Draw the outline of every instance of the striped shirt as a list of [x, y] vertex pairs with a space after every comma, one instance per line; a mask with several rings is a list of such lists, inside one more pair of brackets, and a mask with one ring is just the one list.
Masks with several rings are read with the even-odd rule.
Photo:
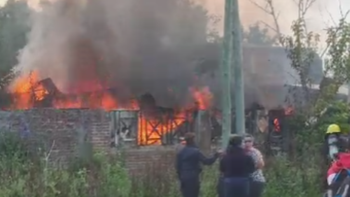
[[[251, 174], [251, 176], [253, 180], [253, 181], [260, 182], [266, 182], [266, 180], [261, 169], [257, 169], [256, 171]], [[260, 160], [264, 158], [263, 157], [261, 153], [258, 149], [254, 148], [252, 150], [247, 153], [250, 155], [251, 155], [256, 165], [257, 165]]]

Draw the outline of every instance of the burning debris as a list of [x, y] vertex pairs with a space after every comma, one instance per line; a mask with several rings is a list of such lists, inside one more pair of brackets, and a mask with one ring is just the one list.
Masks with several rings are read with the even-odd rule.
[[[114, 88], [103, 88], [98, 82], [96, 86], [92, 81], [90, 87], [99, 87], [93, 91], [77, 91], [68, 94], [61, 92], [50, 78], [47, 78], [39, 81], [37, 75], [34, 71], [26, 78], [17, 78], [12, 87], [13, 91], [10, 93], [13, 100], [10, 109], [24, 109], [45, 107], [58, 108], [88, 108], [109, 110], [124, 109], [149, 111], [154, 112], [150, 109], [158, 109], [155, 98], [149, 93], [143, 95], [139, 98], [141, 99], [131, 98], [128, 101], [118, 100], [118, 90]], [[196, 108], [202, 110], [210, 108], [211, 102], [213, 97], [209, 89], [207, 87], [203, 88], [190, 88], [190, 92], [192, 96], [191, 102], [179, 109], [180, 110], [191, 108]], [[163, 110], [174, 110], [170, 108], [160, 108]]]
[[118, 102], [118, 91], [108, 88], [90, 92], [82, 91], [75, 92], [68, 94], [61, 92], [50, 78], [38, 80], [37, 74], [33, 71], [28, 78], [18, 78], [13, 85], [14, 90], [11, 94], [12, 102], [10, 109], [50, 108], [64, 109], [77, 108], [103, 109], [108, 111], [115, 110], [125, 110], [134, 111], [139, 113], [137, 123], [137, 143], [140, 145], [161, 145], [163, 138], [170, 138], [176, 134], [183, 135], [185, 126], [187, 131], [190, 130], [188, 125], [192, 124], [198, 110], [204, 110], [209, 108], [211, 96], [210, 91], [205, 87], [203, 91], [197, 88], [192, 88], [190, 93], [193, 93], [194, 104], [185, 106], [181, 108], [170, 108], [162, 107], [158, 105], [155, 98], [149, 93], [144, 94], [138, 98], [131, 99], [127, 102]]
[[[197, 110], [208, 110], [218, 106], [220, 99], [219, 77], [197, 76], [195, 62], [203, 57], [208, 58], [209, 54], [217, 54], [211, 59], [215, 60], [219, 59], [218, 51], [205, 53], [200, 50], [204, 46], [213, 45], [207, 42], [207, 24], [206, 11], [188, 1], [183, 2], [158, 0], [143, 1], [135, 0], [85, 0], [81, 1], [59, 0], [43, 6], [41, 11], [35, 14], [32, 29], [28, 37], [28, 43], [19, 55], [19, 63], [14, 70], [15, 75], [8, 88], [8, 95], [0, 95], [8, 98], [12, 102], [3, 106], [7, 109], [54, 108], [60, 109], [79, 108], [101, 109], [109, 111], [122, 110], [139, 111], [138, 121], [138, 144], [146, 145], [153, 144], [161, 144], [161, 138], [171, 135], [177, 132], [182, 132], [182, 127], [194, 121]], [[276, 83], [279, 87], [283, 83], [279, 80], [284, 78], [279, 75], [278, 80], [272, 79], [271, 74], [264, 77], [269, 81], [263, 84], [259, 77], [270, 67], [271, 61], [267, 61], [261, 66], [254, 66], [260, 69], [255, 73], [245, 72], [251, 77], [247, 83], [247, 106], [257, 100], [266, 107], [268, 103], [280, 103], [278, 99], [272, 99], [261, 95], [265, 92], [275, 98], [280, 89], [268, 91], [264, 85], [271, 87]], [[215, 134], [213, 138], [221, 133], [220, 127], [216, 122], [220, 115], [214, 113], [211, 122]], [[249, 58], [254, 55], [249, 51], [244, 55]], [[265, 49], [259, 49], [258, 52], [270, 51]], [[209, 61], [208, 65], [220, 61]], [[262, 56], [272, 56], [271, 53]]]

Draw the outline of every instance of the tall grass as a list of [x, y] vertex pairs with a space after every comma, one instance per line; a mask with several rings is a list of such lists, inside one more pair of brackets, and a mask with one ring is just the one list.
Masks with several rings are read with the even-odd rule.
[[[156, 196], [175, 197], [180, 196], [178, 186], [178, 182], [171, 167], [165, 168], [169, 170], [160, 170], [160, 166], [155, 164], [150, 166], [144, 173], [134, 178], [129, 175], [126, 167], [120, 159], [113, 158], [102, 154], [95, 154], [92, 160], [88, 162], [82, 162], [78, 160], [71, 161], [65, 168], [58, 166], [47, 165], [48, 160], [44, 156], [45, 154], [29, 152], [21, 139], [6, 135], [1, 135], [0, 140], [0, 197], [109, 197], [152, 197]], [[316, 163], [309, 158], [307, 162], [293, 161], [288, 160], [284, 157], [269, 159], [265, 173], [268, 181], [264, 196], [297, 197], [307, 196], [309, 197], [320, 196], [320, 174]], [[203, 197], [216, 197], [216, 186], [219, 175], [217, 165], [204, 168], [202, 176], [201, 193]]]

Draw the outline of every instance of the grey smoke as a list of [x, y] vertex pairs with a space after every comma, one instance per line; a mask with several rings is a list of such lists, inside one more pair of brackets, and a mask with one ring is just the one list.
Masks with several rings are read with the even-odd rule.
[[[101, 88], [84, 82], [91, 81], [100, 81], [103, 87], [117, 88], [121, 99], [127, 99], [148, 92], [152, 94], [163, 104], [180, 104], [176, 97], [180, 97], [181, 102], [189, 96], [188, 88], [195, 85], [194, 61], [198, 58], [193, 55], [193, 51], [206, 44], [207, 19], [203, 8], [192, 4], [187, 0], [150, 0], [146, 1], [132, 0], [125, 1], [121, 0], [61, 0], [41, 6], [42, 10], [33, 16], [32, 29], [28, 37], [28, 43], [22, 51], [19, 57], [19, 63], [15, 68], [16, 72], [26, 75], [32, 71], [38, 71], [41, 79], [50, 77], [63, 93], [71, 93], [77, 90], [84, 91], [94, 91]], [[82, 89], [80, 84], [85, 84], [86, 89]]]
[[[149, 0], [145, 1], [135, 0], [59, 0], [43, 6], [41, 11], [33, 16], [32, 30], [28, 36], [28, 43], [22, 51], [19, 57], [19, 63], [14, 69], [23, 75], [27, 75], [33, 70], [38, 71], [41, 79], [50, 78], [63, 93], [74, 93], [78, 91], [95, 91], [104, 88], [116, 88], [119, 100], [128, 100], [146, 93], [151, 93], [156, 99], [159, 105], [172, 107], [187, 104], [191, 101], [190, 86], [209, 86], [214, 96], [216, 107], [220, 106], [220, 76], [218, 72], [220, 45], [207, 43], [207, 23], [206, 10], [199, 6], [191, 4], [189, 0]], [[246, 97], [246, 106], [256, 102], [270, 108], [283, 104], [286, 93], [284, 85], [290, 76], [285, 66], [289, 64], [282, 48], [278, 52], [264, 48], [256, 53], [248, 52], [254, 50], [247, 48], [244, 61]], [[197, 78], [198, 62], [202, 62], [201, 73], [207, 73]], [[94, 85], [96, 81], [100, 82], [102, 87]], [[255, 70], [251, 65], [256, 65]]]

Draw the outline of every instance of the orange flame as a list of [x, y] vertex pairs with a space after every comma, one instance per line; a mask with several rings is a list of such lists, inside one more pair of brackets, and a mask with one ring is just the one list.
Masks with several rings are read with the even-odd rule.
[[[181, 117], [181, 120], [177, 119], [176, 120], [165, 117], [158, 118], [146, 117], [140, 117], [138, 121], [138, 145], [160, 145], [164, 134], [172, 132], [182, 124], [186, 120], [185, 115], [185, 109], [179, 109], [175, 116], [177, 117]], [[122, 108], [124, 109], [139, 110], [138, 103], [133, 100], [126, 104], [125, 103], [121, 104], [107, 91], [102, 91], [102, 93], [96, 93], [90, 94], [88, 98], [84, 98], [83, 95], [72, 98], [60, 97], [54, 98], [52, 104], [54, 108], [64, 109], [73, 108], [80, 108], [103, 109], [109, 111]], [[11, 91], [14, 95], [14, 104], [10, 109], [28, 109], [33, 108], [36, 101], [41, 101], [49, 96], [49, 91], [44, 86], [39, 84], [39, 75], [37, 72], [33, 72], [29, 77], [18, 77], [12, 84]], [[213, 98], [209, 88], [206, 87], [202, 88], [190, 88], [192, 96], [197, 103], [198, 103], [199, 109], [203, 110], [209, 107]], [[90, 83], [86, 84], [81, 84], [82, 88], [78, 86], [78, 89], [88, 89], [93, 86], [103, 90], [103, 86], [97, 83]]]
[[209, 108], [212, 102], [213, 96], [208, 87], [204, 87], [202, 88], [190, 88], [190, 90], [194, 99], [198, 105], [199, 110], [204, 110]]
[[31, 107], [32, 103], [32, 100], [36, 100], [39, 101], [44, 99], [48, 93], [48, 92], [42, 85], [36, 84], [38, 80], [38, 74], [34, 72], [30, 74], [29, 78], [18, 78], [13, 85], [13, 89], [16, 94], [17, 94], [14, 101], [16, 104], [15, 103], [15, 108], [23, 109], [27, 109]]
[[280, 122], [276, 117], [273, 122], [274, 124], [274, 131], [279, 132], [281, 131], [280, 124]]
[[[173, 131], [181, 125], [186, 120], [185, 117], [186, 117], [184, 112], [180, 112], [175, 114], [176, 118], [177, 119], [172, 119], [168, 117], [164, 116], [159, 119], [143, 117], [138, 119], [138, 144], [141, 145], [161, 145], [162, 139], [161, 140], [162, 137], [166, 138], [166, 134], [171, 132], [168, 131]], [[182, 118], [180, 119], [177, 118]], [[165, 134], [164, 136], [162, 135]]]

